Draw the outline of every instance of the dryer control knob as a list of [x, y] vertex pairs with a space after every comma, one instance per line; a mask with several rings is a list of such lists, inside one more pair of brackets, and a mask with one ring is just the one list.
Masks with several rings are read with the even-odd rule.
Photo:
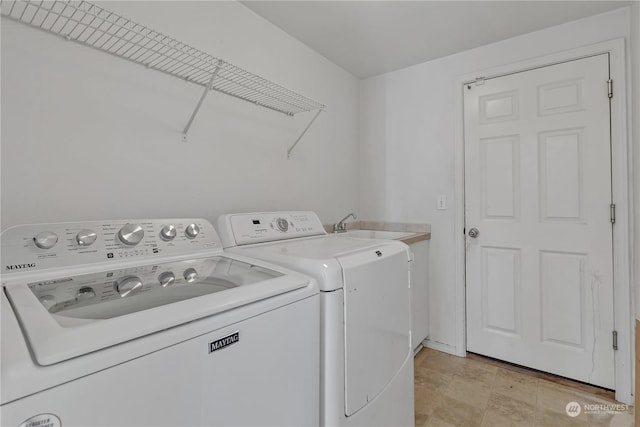
[[45, 249], [49, 249], [53, 248], [56, 244], [58, 240], [58, 236], [54, 233], [49, 231], [45, 231], [38, 234], [33, 238], [35, 244], [38, 248]]
[[185, 229], [185, 234], [187, 238], [192, 239], [193, 239], [199, 234], [200, 230], [197, 224], [193, 223], [190, 223]]
[[92, 230], [88, 229], [84, 229], [77, 233], [76, 237], [76, 241], [79, 246], [89, 246], [95, 242], [97, 238], [97, 233]]
[[193, 268], [189, 268], [184, 271], [184, 277], [187, 282], [190, 283], [196, 280], [198, 276], [198, 275], [197, 271]]
[[143, 286], [141, 279], [136, 276], [127, 276], [117, 282], [116, 283], [116, 290], [121, 297], [126, 297], [140, 290]]
[[118, 237], [121, 242], [127, 245], [132, 246], [136, 245], [143, 239], [144, 235], [144, 230], [141, 226], [137, 224], [127, 223], [119, 230]]
[[276, 221], [276, 223], [277, 227], [280, 231], [285, 232], [288, 230], [289, 225], [288, 221], [284, 218], [278, 218]]
[[170, 272], [163, 272], [158, 278], [159, 283], [162, 287], [166, 287], [172, 285], [175, 281], [175, 277], [174, 273]]
[[160, 232], [160, 236], [162, 240], [166, 241], [170, 241], [174, 239], [175, 238], [177, 233], [176, 230], [175, 226], [171, 225], [166, 225], [164, 226], [163, 226]]

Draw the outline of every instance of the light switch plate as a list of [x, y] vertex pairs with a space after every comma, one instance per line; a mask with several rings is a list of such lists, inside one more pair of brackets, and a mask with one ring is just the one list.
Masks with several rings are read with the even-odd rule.
[[446, 210], [447, 208], [447, 200], [446, 195], [438, 195], [437, 198], [437, 210]]

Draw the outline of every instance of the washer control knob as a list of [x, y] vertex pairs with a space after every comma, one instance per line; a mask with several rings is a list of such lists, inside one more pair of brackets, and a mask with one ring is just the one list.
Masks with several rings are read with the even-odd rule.
[[49, 310], [56, 305], [56, 301], [54, 296], [52, 295], [44, 295], [39, 297], [39, 299], [46, 309]]
[[49, 249], [53, 248], [56, 244], [58, 240], [58, 236], [54, 233], [49, 231], [45, 231], [38, 234], [33, 238], [35, 244], [38, 248], [45, 249]]
[[184, 277], [187, 282], [190, 283], [194, 281], [198, 278], [198, 274], [196, 270], [193, 268], [189, 268], [184, 271]]
[[185, 234], [187, 238], [192, 239], [193, 239], [199, 234], [200, 230], [197, 224], [193, 223], [190, 223], [185, 229]]
[[126, 297], [140, 290], [143, 286], [141, 279], [136, 276], [127, 276], [122, 279], [116, 283], [116, 290], [121, 297]]
[[127, 245], [132, 246], [136, 245], [143, 239], [144, 235], [144, 230], [139, 224], [126, 223], [120, 230], [118, 234], [119, 240], [123, 243]]
[[95, 292], [93, 288], [88, 286], [85, 286], [78, 289], [76, 297], [77, 301], [82, 301], [90, 299], [95, 297]]
[[173, 240], [176, 236], [177, 232], [176, 233], [176, 228], [172, 225], [166, 225], [161, 228], [160, 235], [161, 239], [165, 241], [169, 241]]
[[84, 229], [79, 232], [78, 232], [76, 236], [76, 240], [79, 246], [89, 246], [95, 242], [97, 238], [97, 233], [92, 230], [88, 229]]
[[284, 218], [278, 218], [276, 221], [276, 223], [277, 227], [280, 231], [285, 232], [288, 230], [289, 225], [288, 221]]
[[172, 285], [175, 281], [175, 277], [174, 273], [170, 272], [163, 272], [158, 278], [159, 282], [162, 287], [166, 287]]

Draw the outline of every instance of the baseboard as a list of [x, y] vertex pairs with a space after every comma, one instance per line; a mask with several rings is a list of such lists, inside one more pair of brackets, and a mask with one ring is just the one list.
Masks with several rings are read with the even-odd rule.
[[467, 354], [458, 354], [456, 347], [451, 345], [431, 340], [427, 338], [421, 343], [424, 347], [440, 351], [457, 356], [463, 357]]
[[414, 358], [423, 348], [424, 348], [423, 343], [419, 343], [413, 351]]

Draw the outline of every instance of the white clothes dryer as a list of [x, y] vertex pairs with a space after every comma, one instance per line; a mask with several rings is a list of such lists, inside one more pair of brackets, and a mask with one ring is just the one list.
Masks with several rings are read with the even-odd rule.
[[260, 259], [310, 275], [319, 282], [321, 303], [321, 426], [414, 426], [413, 354], [411, 343], [410, 253], [407, 244], [395, 241], [352, 238], [334, 234], [327, 234], [317, 215], [312, 212], [272, 212], [223, 215], [217, 221], [217, 228], [226, 251]]
[[167, 220], [103, 221], [17, 226], [2, 233], [1, 354], [1, 388], [0, 425], [21, 427], [118, 426], [313, 426], [319, 423], [319, 294], [317, 284], [310, 277], [248, 257], [223, 253], [222, 245], [212, 225], [204, 219], [175, 219]]

